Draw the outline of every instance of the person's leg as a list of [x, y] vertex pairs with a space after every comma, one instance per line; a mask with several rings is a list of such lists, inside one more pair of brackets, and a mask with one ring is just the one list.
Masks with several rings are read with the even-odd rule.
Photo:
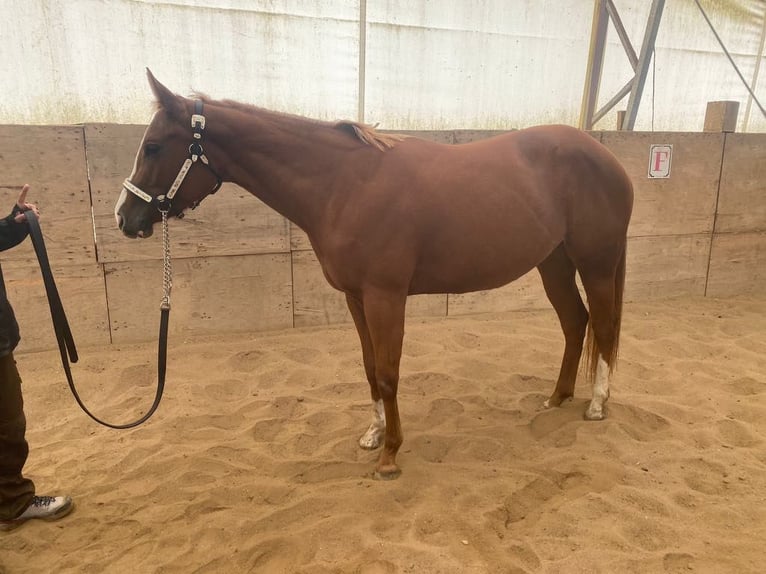
[[8, 520], [17, 517], [28, 507], [34, 498], [35, 487], [32, 481], [23, 477], [22, 472], [28, 453], [28, 445], [25, 439], [26, 422], [24, 413], [20, 378], [13, 355], [9, 354], [0, 358], [0, 520]]

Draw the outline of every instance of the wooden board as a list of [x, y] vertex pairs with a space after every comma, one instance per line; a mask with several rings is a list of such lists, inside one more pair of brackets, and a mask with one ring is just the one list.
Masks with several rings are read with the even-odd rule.
[[[626, 300], [633, 300], [694, 295], [700, 296], [704, 295], [707, 266], [707, 258], [710, 247], [710, 236], [702, 234], [691, 236], [678, 236], [634, 238], [629, 241], [625, 294]], [[534, 269], [515, 282], [497, 289], [464, 294], [450, 294], [448, 302], [449, 315], [461, 315], [479, 313], [492, 313], [521, 310], [550, 308], [539, 274]], [[581, 295], [585, 301], [584, 291], [580, 286]]]
[[[233, 184], [225, 184], [218, 193], [205, 199], [197, 210], [189, 211], [183, 220], [174, 220], [171, 230], [174, 252], [177, 257], [197, 257], [209, 255], [226, 255], [272, 253], [286, 253], [289, 249], [288, 224], [285, 219], [246, 191]], [[131, 174], [137, 149], [146, 126], [95, 124], [87, 124], [85, 128], [93, 201], [93, 208], [99, 261], [108, 262], [156, 259], [162, 256], [158, 239], [143, 241], [129, 241], [115, 226], [114, 207], [120, 192], [122, 181]], [[159, 235], [159, 226], [155, 226], [155, 238]], [[203, 168], [193, 168], [188, 177], [194, 177], [194, 170]]]
[[[94, 245], [82, 126], [0, 126], [0, 218], [9, 214], [24, 183], [29, 183], [31, 188], [26, 200], [39, 206], [41, 213], [40, 222], [52, 264], [80, 264], [95, 263], [96, 258]], [[36, 265], [31, 242], [27, 241], [21, 245], [2, 254], [3, 261], [13, 261]]]
[[[173, 284], [171, 303], [170, 331], [176, 336], [192, 336], [196, 334], [242, 332], [288, 328], [293, 326], [292, 309], [292, 286], [289, 254], [259, 254], [213, 257], [177, 259], [173, 261]], [[110, 262], [105, 266], [112, 335], [114, 342], [144, 341], [156, 338], [159, 325], [159, 306], [162, 295], [162, 261]]]
[[706, 234], [688, 235], [632, 238], [629, 242], [626, 274], [625, 301], [641, 300], [683, 296], [704, 296], [708, 258], [710, 247], [710, 236]]
[[453, 143], [460, 144], [468, 143], [485, 139], [513, 131], [516, 130], [478, 130], [461, 129], [453, 131], [454, 134]]
[[766, 231], [766, 134], [726, 134], [716, 228], [716, 232], [743, 232]]
[[547, 299], [538, 272], [533, 270], [517, 280], [505, 286], [495, 289], [462, 294], [450, 294], [448, 298], [448, 315], [453, 316], [481, 313], [495, 313], [509, 311], [550, 308], [550, 304]]
[[[34, 185], [29, 199], [41, 206], [43, 229], [57, 279], [78, 345], [156, 339], [161, 289], [161, 245], [159, 233], [147, 240], [128, 241], [115, 228], [113, 210], [122, 179], [132, 170], [133, 158], [145, 127], [92, 124], [85, 126], [0, 126], [0, 186], [9, 212], [23, 182]], [[636, 200], [629, 252], [626, 299], [636, 299], [703, 294], [718, 296], [763, 293], [766, 276], [766, 206], [762, 192], [766, 174], [763, 134], [727, 134], [711, 134], [592, 132], [621, 158], [636, 184]], [[229, 185], [182, 221], [172, 221], [171, 234], [175, 270], [171, 330], [177, 335], [260, 330], [351, 321], [343, 295], [328, 286], [304, 233], [242, 189]], [[49, 313], [30, 241], [2, 254], [8, 289], [22, 328], [22, 350], [55, 348]], [[410, 297], [407, 316], [438, 316], [550, 307], [536, 271], [508, 286], [483, 293]], [[669, 180], [647, 180], [649, 143], [673, 143], [673, 168]], [[472, 141], [494, 133], [463, 130], [411, 133], [438, 141]], [[718, 229], [742, 233], [716, 233], [707, 275], [718, 175], [722, 168]]]
[[[629, 231], [629, 236], [683, 235], [712, 232], [721, 165], [724, 135], [708, 133], [640, 132], [603, 132], [602, 143], [612, 151], [622, 163], [633, 181], [635, 195], [634, 208]], [[648, 179], [649, 149], [651, 144], [673, 144], [673, 152], [670, 178], [665, 179]]]
[[[293, 263], [295, 326], [299, 327], [351, 322], [351, 317], [347, 307], [344, 294], [331, 287], [325, 279], [320, 266], [313, 251], [297, 251], [292, 253]], [[406, 316], [413, 317], [445, 316], [447, 308], [447, 295], [418, 295], [409, 297], [407, 301]]]
[[716, 234], [713, 239], [713, 244], [711, 253], [707, 295], [714, 297], [724, 297], [754, 294], [762, 295], [766, 294], [766, 232], [753, 232], [752, 233]]
[[305, 232], [299, 228], [296, 224], [289, 222], [289, 229], [290, 245], [291, 251], [297, 251], [312, 250], [311, 244]]
[[[89, 345], [104, 345], [110, 343], [106, 298], [102, 267], [94, 262], [87, 264], [52, 263], [52, 270], [76, 346], [78, 350]], [[39, 268], [20, 262], [3, 262], [3, 269], [8, 295], [15, 312], [21, 333], [20, 351], [34, 351], [57, 348], [48, 302]]]

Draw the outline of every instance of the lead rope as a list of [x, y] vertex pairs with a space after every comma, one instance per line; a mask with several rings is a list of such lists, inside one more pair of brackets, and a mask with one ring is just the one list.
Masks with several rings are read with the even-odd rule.
[[70, 369], [69, 358], [73, 364], [79, 360], [74, 342], [50, 266], [42, 232], [36, 215], [30, 210], [25, 211], [29, 227], [31, 239], [38, 259], [50, 308], [53, 325], [62, 363], [70, 389], [77, 403], [84, 412], [95, 421], [105, 426], [116, 429], [126, 429], [136, 427], [150, 418], [159, 406], [164, 391], [167, 355], [167, 336], [169, 323], [171, 275], [169, 239], [167, 224], [167, 212], [163, 212], [164, 262], [164, 293], [161, 310], [158, 352], [158, 381], [154, 402], [146, 413], [136, 421], [124, 424], [112, 424], [99, 419], [88, 410], [77, 392]]

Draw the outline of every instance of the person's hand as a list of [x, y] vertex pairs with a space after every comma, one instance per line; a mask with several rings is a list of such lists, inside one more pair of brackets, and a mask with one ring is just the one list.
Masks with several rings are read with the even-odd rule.
[[40, 215], [37, 205], [26, 202], [26, 196], [30, 187], [28, 184], [25, 184], [20, 193], [17, 200], [17, 207], [23, 212], [15, 214], [14, 219], [17, 223], [26, 222], [27, 219], [24, 211], [31, 210], [37, 215], [38, 219]]

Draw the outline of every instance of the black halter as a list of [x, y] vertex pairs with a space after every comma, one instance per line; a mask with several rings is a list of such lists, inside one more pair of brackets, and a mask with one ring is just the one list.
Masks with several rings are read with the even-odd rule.
[[[147, 193], [131, 182], [129, 177], [123, 181], [123, 188], [150, 204], [155, 206], [159, 211], [169, 213], [172, 201], [193, 164], [200, 160], [216, 178], [216, 183], [210, 192], [191, 205], [191, 209], [195, 209], [204, 198], [217, 192], [223, 182], [222, 178], [210, 164], [201, 143], [205, 125], [205, 118], [203, 114], [203, 101], [195, 100], [195, 112], [191, 117], [191, 124], [194, 140], [189, 146], [189, 155], [182, 165], [175, 179], [166, 194], [154, 197]], [[177, 215], [182, 218], [182, 212]]]

